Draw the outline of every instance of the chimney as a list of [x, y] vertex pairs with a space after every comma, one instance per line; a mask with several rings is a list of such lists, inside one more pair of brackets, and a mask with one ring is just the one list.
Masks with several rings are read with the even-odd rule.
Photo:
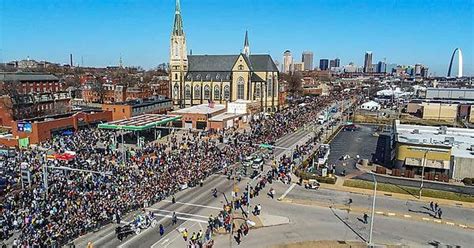
[[70, 67], [73, 67], [73, 56], [71, 52], [70, 57]]

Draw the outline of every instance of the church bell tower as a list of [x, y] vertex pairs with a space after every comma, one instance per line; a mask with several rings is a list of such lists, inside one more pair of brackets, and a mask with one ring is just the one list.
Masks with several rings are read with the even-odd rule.
[[188, 66], [187, 53], [185, 33], [184, 33], [180, 7], [180, 1], [176, 0], [174, 23], [172, 32], [171, 36], [170, 47], [170, 66], [169, 70], [171, 96], [172, 100], [175, 105], [184, 105], [184, 77]]

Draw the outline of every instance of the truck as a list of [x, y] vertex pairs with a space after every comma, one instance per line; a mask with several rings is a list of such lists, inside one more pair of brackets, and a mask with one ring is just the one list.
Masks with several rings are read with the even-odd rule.
[[318, 117], [318, 123], [321, 125], [328, 121], [329, 119], [329, 113], [325, 111], [323, 111]]

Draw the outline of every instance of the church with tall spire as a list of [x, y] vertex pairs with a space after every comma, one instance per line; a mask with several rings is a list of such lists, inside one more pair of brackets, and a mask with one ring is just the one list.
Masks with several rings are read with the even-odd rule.
[[240, 53], [232, 55], [193, 55], [187, 54], [186, 39], [183, 24], [180, 1], [176, 0], [174, 20], [170, 43], [170, 83], [171, 95], [174, 105], [181, 108], [211, 102], [223, 104], [240, 100], [260, 106], [260, 110], [271, 112], [279, 109], [279, 72], [271, 56], [267, 54], [250, 54], [249, 32], [245, 31], [244, 45]]

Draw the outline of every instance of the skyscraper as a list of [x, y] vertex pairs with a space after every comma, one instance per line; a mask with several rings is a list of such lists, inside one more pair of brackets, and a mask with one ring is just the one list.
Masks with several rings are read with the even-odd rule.
[[335, 67], [340, 67], [340, 60], [341, 59], [337, 58], [333, 61], [335, 61]]
[[313, 52], [309, 51], [304, 51], [302, 55], [302, 61], [304, 64], [304, 70], [312, 70], [314, 69], [313, 64]]
[[379, 61], [377, 65], [376, 72], [379, 73], [386, 73], [386, 63], [383, 61]]
[[292, 69], [293, 59], [290, 51], [288, 50], [287, 49], [284, 53], [283, 60], [283, 65], [282, 72], [284, 73], [288, 73], [292, 71]]
[[364, 67], [364, 73], [369, 73], [373, 72], [372, 61], [372, 53], [371, 51], [367, 51], [365, 54]]
[[328, 70], [329, 66], [329, 60], [327, 59], [321, 59], [320, 62], [320, 67], [319, 65], [320, 70]]

